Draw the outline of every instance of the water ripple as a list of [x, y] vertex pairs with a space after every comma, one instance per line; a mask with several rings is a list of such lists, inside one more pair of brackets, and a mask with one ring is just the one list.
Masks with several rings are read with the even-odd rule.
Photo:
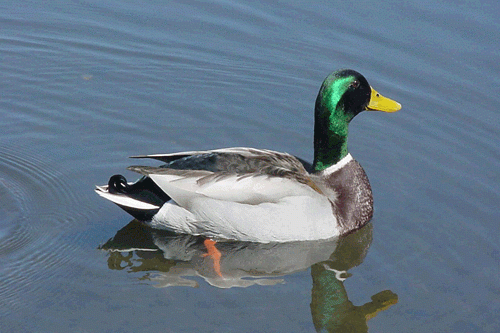
[[17, 308], [30, 299], [22, 299], [44, 285], [41, 281], [45, 280], [53, 274], [55, 268], [71, 260], [74, 251], [68, 242], [61, 242], [61, 238], [75, 223], [74, 221], [83, 219], [82, 213], [71, 213], [73, 218], [68, 218], [70, 208], [77, 205], [77, 199], [71, 190], [73, 186], [71, 180], [46, 162], [30, 153], [27, 149], [15, 149], [7, 147], [0, 147], [0, 198], [2, 202], [0, 209], [1, 216], [0, 223], [0, 274], [2, 278], [0, 282], [0, 298], [4, 300], [3, 305], [12, 310]]

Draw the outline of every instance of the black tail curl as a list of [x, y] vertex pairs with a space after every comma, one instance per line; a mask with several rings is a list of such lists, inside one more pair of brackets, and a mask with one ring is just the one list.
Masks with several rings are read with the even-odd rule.
[[119, 193], [123, 194], [127, 194], [128, 192], [129, 186], [125, 177], [121, 175], [115, 175], [111, 176], [108, 182], [108, 192], [114, 194]]
[[143, 221], [150, 220], [158, 211], [160, 207], [162, 207], [164, 203], [170, 200], [170, 197], [165, 193], [148, 177], [143, 177], [133, 183], [129, 184], [124, 176], [120, 175], [113, 175], [108, 182], [108, 192], [112, 194], [120, 194], [139, 201], [157, 206], [158, 208], [154, 209], [140, 209], [118, 204], [123, 209], [137, 219]]

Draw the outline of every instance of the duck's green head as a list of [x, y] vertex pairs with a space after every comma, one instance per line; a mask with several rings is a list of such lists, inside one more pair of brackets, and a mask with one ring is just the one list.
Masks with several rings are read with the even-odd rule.
[[392, 112], [398, 111], [402, 106], [398, 103], [382, 96], [372, 88], [364, 77], [359, 73], [353, 70], [345, 69], [334, 72], [324, 80], [316, 100], [315, 113], [315, 135], [314, 142], [315, 148], [314, 167], [316, 171], [322, 170], [334, 164], [347, 155], [347, 143], [348, 127], [349, 123], [356, 115], [365, 110]]

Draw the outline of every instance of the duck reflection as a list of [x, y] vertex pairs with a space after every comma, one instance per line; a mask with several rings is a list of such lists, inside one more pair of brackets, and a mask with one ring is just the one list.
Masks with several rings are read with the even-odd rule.
[[213, 242], [201, 237], [175, 234], [147, 227], [137, 220], [135, 219], [99, 248], [109, 251], [108, 265], [110, 269], [146, 272], [142, 279], [156, 281], [155, 287], [183, 286], [198, 287], [198, 282], [191, 277], [201, 277], [209, 284], [219, 288], [246, 287], [254, 285], [272, 285], [283, 283], [286, 275], [311, 268], [313, 284], [312, 289], [311, 312], [316, 331], [367, 332], [367, 321], [397, 302], [397, 295], [388, 290], [379, 292], [371, 297], [372, 301], [360, 306], [355, 306], [349, 300], [343, 281], [350, 276], [348, 270], [361, 264], [366, 255], [372, 240], [373, 227], [371, 223], [359, 230], [346, 236], [329, 240], [308, 242], [272, 243], [265, 244], [233, 241]]

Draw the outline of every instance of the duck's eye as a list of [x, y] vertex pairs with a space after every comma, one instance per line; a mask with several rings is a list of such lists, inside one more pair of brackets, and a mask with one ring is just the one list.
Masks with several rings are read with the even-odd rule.
[[354, 88], [355, 89], [359, 87], [360, 83], [358, 80], [353, 81], [350, 85], [350, 87]]

